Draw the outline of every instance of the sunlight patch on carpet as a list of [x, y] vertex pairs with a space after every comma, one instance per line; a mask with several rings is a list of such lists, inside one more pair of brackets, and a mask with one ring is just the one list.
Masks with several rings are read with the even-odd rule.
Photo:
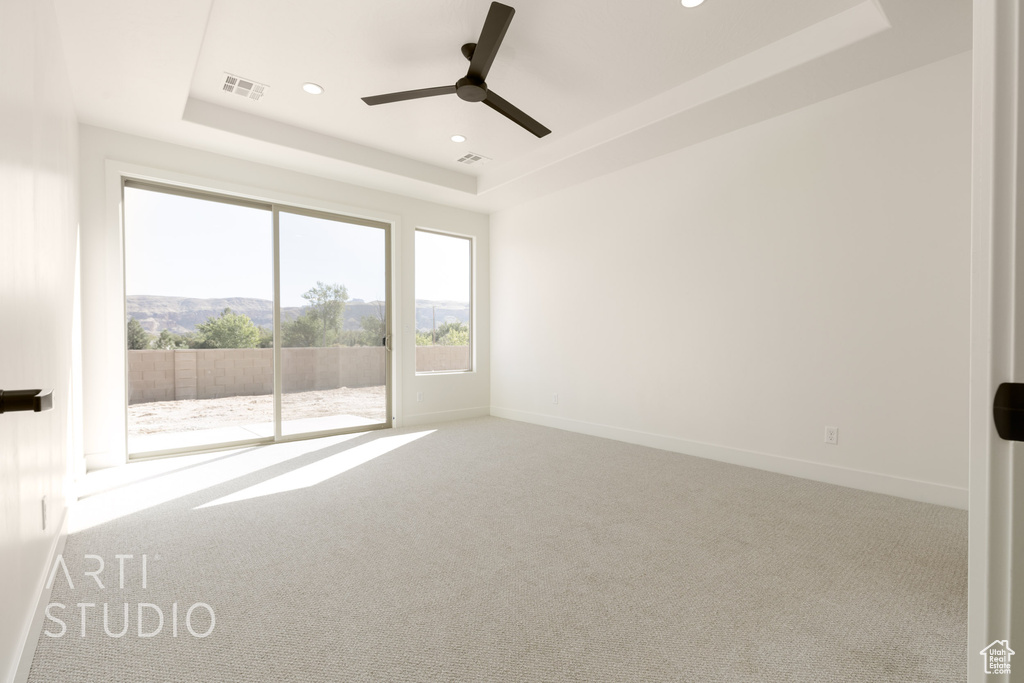
[[[322, 448], [325, 441], [320, 440], [313, 442], [299, 442], [276, 444], [254, 450], [246, 449], [239, 454], [218, 459], [208, 463], [163, 474], [131, 485], [88, 496], [75, 504], [70, 518], [69, 533], [76, 533], [224, 483], [308, 454], [313, 449]], [[331, 443], [339, 443], [358, 437], [361, 433], [329, 437]], [[125, 464], [124, 469], [146, 469], [147, 462]]]
[[312, 487], [378, 457], [433, 433], [437, 430], [419, 432], [379, 438], [328, 457], [199, 506], [193, 509], [200, 509], [291, 491]]

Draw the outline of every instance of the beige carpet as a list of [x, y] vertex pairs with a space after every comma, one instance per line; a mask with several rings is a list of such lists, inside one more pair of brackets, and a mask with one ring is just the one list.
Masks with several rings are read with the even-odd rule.
[[[71, 590], [59, 569], [52, 600], [68, 606], [52, 612], [68, 624], [63, 638], [41, 637], [30, 675], [31, 683], [384, 681], [388, 682], [835, 681], [961, 681], [966, 679], [967, 513], [495, 418], [438, 425], [435, 431], [372, 459], [374, 440], [422, 432], [425, 428], [370, 433], [324, 449], [323, 442], [307, 442], [308, 453], [69, 536], [64, 554], [75, 586]], [[195, 602], [209, 603], [217, 615], [213, 632], [202, 640], [188, 634], [184, 611]], [[161, 605], [168, 623], [155, 638], [138, 638], [136, 609], [139, 602]], [[130, 605], [129, 631], [119, 639], [103, 633], [102, 604], [110, 605], [109, 630], [121, 631], [124, 602]], [[97, 567], [85, 554], [104, 556], [103, 591], [82, 572]], [[260, 450], [250, 450], [215, 462], [253, 463]], [[198, 607], [190, 623], [199, 634], [209, 627], [208, 615]], [[117, 554], [127, 554], [124, 590], [118, 588]], [[77, 603], [91, 603], [83, 639]], [[171, 603], [179, 603], [178, 638], [172, 637]], [[141, 588], [139, 557], [147, 553], [147, 588]], [[243, 490], [237, 501], [198, 507]], [[155, 615], [145, 607], [144, 628], [155, 629]], [[188, 470], [201, 483], [207, 463]], [[274, 486], [293, 490], [252, 497]]]

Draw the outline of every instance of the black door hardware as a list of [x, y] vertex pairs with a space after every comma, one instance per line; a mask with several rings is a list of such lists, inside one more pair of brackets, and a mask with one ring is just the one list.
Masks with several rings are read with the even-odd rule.
[[1003, 383], [998, 387], [993, 404], [993, 416], [998, 435], [1005, 440], [1024, 441], [1024, 384], [1016, 383]]
[[32, 390], [0, 390], [0, 413], [22, 411], [40, 412], [52, 409], [52, 390], [30, 389]]

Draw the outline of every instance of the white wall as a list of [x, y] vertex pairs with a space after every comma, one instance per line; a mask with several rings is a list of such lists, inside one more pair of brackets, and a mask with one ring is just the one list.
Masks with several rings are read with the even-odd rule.
[[[0, 416], [0, 682], [13, 678], [46, 573], [49, 555], [55, 546], [66, 509], [65, 490], [71, 456], [78, 451], [71, 399], [73, 392], [75, 265], [77, 242], [77, 127], [52, 5], [48, 0], [4, 0], [0, 5], [0, 321], [0, 389], [53, 388], [54, 409], [41, 413], [5, 413]], [[41, 499], [45, 494], [50, 508], [45, 532], [42, 528]]]
[[[971, 155], [971, 57], [963, 54], [495, 214], [491, 216], [492, 413], [902, 496], [966, 507]], [[824, 426], [839, 426], [839, 446], [823, 444]]]
[[[157, 179], [185, 183], [277, 201], [394, 222], [393, 247], [397, 264], [393, 292], [399, 393], [396, 403], [401, 424], [459, 418], [488, 413], [490, 372], [489, 359], [488, 216], [282, 169], [89, 126], [80, 127], [82, 227], [82, 289], [85, 428], [84, 445], [90, 469], [124, 463], [125, 456], [124, 375], [124, 302], [121, 236], [116, 203], [119, 191], [116, 169], [129, 169]], [[418, 227], [473, 236], [476, 252], [476, 371], [469, 373], [417, 376], [414, 370], [414, 230]], [[422, 392], [425, 400], [416, 402], [416, 394]]]

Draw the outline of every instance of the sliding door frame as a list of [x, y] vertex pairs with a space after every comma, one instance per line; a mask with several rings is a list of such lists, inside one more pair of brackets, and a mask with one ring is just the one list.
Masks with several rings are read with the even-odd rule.
[[[272, 217], [273, 337], [273, 436], [179, 448], [133, 453], [128, 450], [128, 410], [130, 394], [130, 378], [126, 356], [122, 368], [125, 390], [123, 405], [124, 416], [126, 461], [134, 461], [305, 440], [322, 437], [386, 429], [395, 426], [394, 397], [396, 390], [394, 384], [393, 315], [392, 222], [363, 218], [338, 211], [308, 208], [285, 202], [239, 196], [226, 191], [200, 189], [171, 182], [138, 177], [131, 173], [119, 172], [119, 214], [121, 241], [122, 320], [127, 320], [126, 261], [126, 226], [124, 206], [124, 190], [129, 187], [178, 196], [270, 211]], [[281, 212], [380, 229], [384, 232], [385, 290], [384, 354], [386, 410], [384, 422], [378, 424], [282, 435], [282, 405], [283, 387], [281, 319], [280, 216]], [[127, 325], [122, 322], [123, 348], [127, 354]]]
[[[391, 225], [385, 222], [355, 217], [319, 210], [307, 209], [276, 203], [273, 205], [274, 255], [274, 382], [275, 442], [286, 442], [333, 435], [391, 428], [394, 423], [392, 397], [392, 312]], [[384, 423], [342, 429], [309, 432], [293, 435], [282, 435], [281, 405], [283, 397], [283, 367], [281, 361], [280, 285], [280, 216], [281, 212], [384, 230], [385, 290], [385, 329], [384, 354], [386, 409]]]

